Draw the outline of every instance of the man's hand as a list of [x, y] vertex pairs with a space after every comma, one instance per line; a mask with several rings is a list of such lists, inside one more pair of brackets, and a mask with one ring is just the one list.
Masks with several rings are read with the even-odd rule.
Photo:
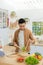
[[28, 48], [30, 45], [30, 43], [33, 43], [33, 40], [29, 39], [25, 48], [26, 51], [29, 51]]
[[17, 45], [15, 41], [14, 44], [15, 48]]
[[29, 51], [27, 46], [26, 48], [25, 46], [25, 51], [28, 52]]
[[15, 43], [17, 42], [14, 42], [14, 46], [17, 47], [19, 46]]
[[14, 44], [15, 47], [20, 49], [20, 48], [16, 43], [15, 41]]
[[29, 42], [33, 44], [34, 44], [34, 40], [29, 39]]

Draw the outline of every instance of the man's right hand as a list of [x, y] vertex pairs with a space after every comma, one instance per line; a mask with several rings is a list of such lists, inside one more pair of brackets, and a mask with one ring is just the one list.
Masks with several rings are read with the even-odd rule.
[[20, 48], [16, 43], [15, 41], [14, 44], [15, 47], [20, 49]]

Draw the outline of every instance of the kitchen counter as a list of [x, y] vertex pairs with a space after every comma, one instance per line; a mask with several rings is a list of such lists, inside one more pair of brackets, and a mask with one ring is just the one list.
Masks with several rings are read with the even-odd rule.
[[[15, 54], [11, 55], [7, 55], [3, 57], [0, 57], [0, 65], [27, 65], [23, 62], [24, 63], [19, 63], [15, 60], [20, 56], [18, 54]], [[7, 54], [13, 51], [12, 50], [14, 51], [15, 48], [11, 46], [7, 46], [3, 47], [3, 48], [6, 53]], [[43, 65], [43, 59], [42, 59], [38, 65]], [[29, 55], [28, 54], [28, 56], [29, 56]]]
[[43, 44], [36, 43], [38, 44], [32, 44], [30, 45], [39, 46], [43, 46]]

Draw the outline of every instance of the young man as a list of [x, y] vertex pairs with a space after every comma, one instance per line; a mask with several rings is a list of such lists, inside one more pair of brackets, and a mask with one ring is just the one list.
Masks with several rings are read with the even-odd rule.
[[35, 40], [32, 34], [33, 33], [24, 26], [26, 26], [26, 22], [22, 17], [21, 20], [20, 18], [18, 22], [19, 28], [16, 32], [15, 32], [13, 41], [14, 43], [15, 48], [16, 46], [16, 52], [20, 51], [19, 50], [19, 46], [21, 48], [25, 46], [25, 50], [29, 52], [30, 50], [30, 43], [35, 43]]

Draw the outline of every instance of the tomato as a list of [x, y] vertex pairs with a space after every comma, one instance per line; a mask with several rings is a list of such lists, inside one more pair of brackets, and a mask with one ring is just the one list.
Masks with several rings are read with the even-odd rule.
[[17, 59], [18, 62], [23, 62], [24, 60], [24, 58], [20, 57], [18, 58]]

